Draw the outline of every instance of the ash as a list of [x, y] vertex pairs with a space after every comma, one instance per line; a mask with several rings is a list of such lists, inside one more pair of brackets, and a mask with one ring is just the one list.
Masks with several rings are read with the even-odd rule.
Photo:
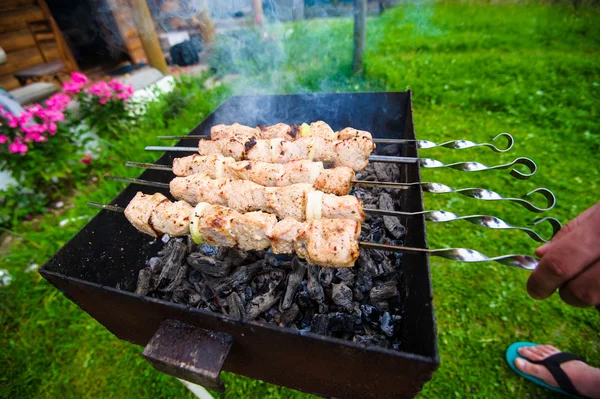
[[[402, 254], [362, 249], [354, 268], [325, 268], [308, 264], [294, 255], [276, 255], [270, 251], [243, 251], [236, 248], [219, 248], [205, 244], [197, 246], [188, 238], [157, 241], [155, 245], [163, 246], [157, 256], [150, 259], [146, 267], [140, 270], [136, 293], [243, 319], [273, 323], [280, 326], [350, 340], [368, 345], [399, 349], [402, 325], [403, 303], [403, 273], [401, 265]], [[381, 243], [402, 245], [405, 229], [396, 217], [367, 216], [367, 220], [362, 225], [360, 240]], [[399, 194], [395, 190], [354, 188], [352, 194], [362, 199], [366, 208], [399, 209]], [[365, 180], [398, 181], [401, 174], [396, 164], [371, 164], [358, 178]]]

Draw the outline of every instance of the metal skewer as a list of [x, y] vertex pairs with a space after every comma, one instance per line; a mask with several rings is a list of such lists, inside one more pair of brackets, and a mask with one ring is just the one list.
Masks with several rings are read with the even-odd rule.
[[[547, 211], [553, 208], [556, 203], [556, 199], [553, 193], [547, 188], [539, 188], [532, 191], [524, 197], [528, 197], [534, 193], [538, 193], [546, 198], [547, 203], [545, 208], [539, 207], [522, 198], [506, 198], [495, 192], [490, 190], [479, 188], [474, 188], [454, 189], [444, 184], [427, 182], [419, 183], [395, 183], [374, 181], [356, 180], [350, 181], [354, 186], [361, 187], [375, 187], [397, 189], [411, 189], [420, 186], [424, 192], [435, 193], [458, 193], [468, 197], [482, 200], [499, 201], [509, 201], [521, 205], [531, 212], [540, 213]], [[131, 162], [127, 161], [125, 166], [157, 170], [172, 171], [172, 167], [148, 163]]]
[[[442, 147], [452, 149], [464, 149], [476, 147], [487, 147], [496, 152], [507, 152], [514, 146], [514, 139], [509, 133], [500, 133], [491, 139], [492, 143], [501, 137], [505, 137], [507, 140], [507, 144], [506, 148], [502, 149], [490, 143], [477, 143], [466, 140], [455, 140], [444, 142], [439, 144], [426, 140], [389, 139], [379, 138], [373, 138], [373, 142], [377, 144], [399, 144], [416, 143], [417, 147], [425, 149], [437, 147]], [[157, 138], [162, 140], [185, 139], [211, 139], [211, 135], [174, 135], [172, 136], [157, 136]]]
[[[426, 158], [418, 158], [394, 156], [371, 155], [368, 159], [372, 162], [413, 164], [417, 163], [424, 168], [451, 168], [457, 170], [470, 172], [499, 169], [507, 169], [517, 165], [525, 165], [529, 170], [529, 172], [523, 173], [516, 169], [511, 169], [510, 174], [514, 177], [524, 181], [536, 173], [537, 167], [534, 161], [528, 158], [520, 157], [509, 163], [499, 165], [489, 166], [476, 162], [458, 162], [449, 164], [445, 164], [437, 160]], [[196, 152], [199, 150], [194, 147], [180, 147], [158, 146], [148, 146], [144, 149], [148, 151], [181, 152]]]
[[[475, 250], [459, 248], [427, 249], [375, 243], [359, 241], [359, 245], [363, 248], [396, 252], [405, 252], [424, 253], [457, 261], [471, 263], [493, 261], [506, 265], [527, 270], [534, 270], [539, 262], [537, 258], [525, 255], [508, 255], [493, 257], [489, 257]], [[87, 205], [98, 208], [116, 212], [124, 212], [124, 208], [112, 205], [102, 204], [87, 201]]]
[[[407, 212], [375, 209], [363, 208], [364, 212], [375, 215], [399, 217], [407, 217], [425, 215], [425, 219], [432, 222], [447, 222], [459, 220], [463, 220], [476, 225], [487, 228], [509, 230], [517, 230], [525, 232], [529, 237], [538, 242], [544, 243], [549, 241], [540, 236], [537, 232], [529, 228], [512, 226], [497, 217], [484, 215], [472, 215], [460, 216], [450, 212], [429, 210], [417, 212]], [[105, 175], [105, 177], [113, 180], [126, 182], [160, 188], [170, 188], [168, 183], [155, 182], [141, 179], [121, 177], [109, 175]], [[546, 221], [550, 223], [553, 229], [552, 238], [562, 227], [561, 223], [555, 218], [547, 217], [533, 220], [530, 225], [534, 226]]]
[[371, 181], [353, 180], [352, 184], [359, 187], [375, 187], [397, 189], [409, 189], [420, 186], [424, 192], [433, 193], [457, 193], [469, 197], [481, 200], [494, 201], [509, 201], [520, 205], [524, 207], [528, 210], [535, 213], [541, 213], [552, 209], [556, 203], [556, 198], [552, 192], [546, 188], [538, 188], [528, 193], [523, 197], [528, 197], [536, 193], [542, 195], [547, 200], [547, 204], [544, 208], [533, 205], [532, 203], [522, 198], [506, 198], [495, 192], [490, 190], [479, 188], [474, 188], [454, 189], [446, 185], [439, 183], [425, 182], [421, 183], [417, 182], [413, 183], [394, 183]]

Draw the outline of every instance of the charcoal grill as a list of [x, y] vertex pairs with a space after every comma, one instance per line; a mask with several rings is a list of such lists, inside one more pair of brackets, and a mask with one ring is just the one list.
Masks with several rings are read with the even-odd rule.
[[[143, 268], [147, 259], [156, 254], [147, 237], [137, 232], [122, 215], [103, 210], [40, 269], [40, 274], [119, 338], [146, 347], [144, 354], [156, 368], [170, 374], [219, 389], [218, 373], [221, 369], [245, 376], [327, 397], [370, 398], [415, 396], [431, 377], [439, 362], [436, 327], [433, 307], [428, 255], [424, 253], [405, 253], [403, 262], [404, 274], [403, 284], [404, 318], [400, 350], [390, 350], [257, 322], [240, 321], [227, 316], [134, 294], [139, 270]], [[282, 121], [292, 124], [324, 119], [335, 129], [351, 126], [375, 133], [386, 132], [381, 138], [415, 139], [410, 91], [394, 93], [359, 93], [231, 97], [189, 133], [194, 135], [207, 134], [213, 124], [237, 122], [253, 126], [261, 123], [272, 124]], [[427, 246], [425, 218], [421, 216], [401, 220], [408, 230], [404, 245], [423, 248]], [[401, 209], [411, 212], [423, 211], [423, 199], [420, 185], [410, 190], [402, 190]], [[401, 164], [401, 182], [421, 182], [419, 164]], [[130, 185], [110, 203], [124, 208], [135, 194], [137, 187]], [[139, 178], [167, 183], [172, 176], [162, 171], [146, 170]], [[413, 142], [400, 147], [399, 156], [417, 157], [417, 144]], [[171, 165], [176, 153], [167, 153], [158, 160], [158, 164]], [[194, 146], [198, 140], [182, 139], [178, 146]]]

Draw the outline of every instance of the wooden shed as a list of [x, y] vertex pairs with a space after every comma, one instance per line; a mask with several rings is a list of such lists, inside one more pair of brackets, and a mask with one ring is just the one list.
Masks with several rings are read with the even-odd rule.
[[135, 64], [146, 61], [146, 56], [132, 18], [131, 9], [127, 0], [0, 0], [0, 46], [6, 53], [6, 63], [0, 65], [0, 87], [10, 90], [21, 86], [14, 73], [38, 65], [59, 60], [63, 62], [67, 73], [73, 70], [104, 70], [125, 61]]

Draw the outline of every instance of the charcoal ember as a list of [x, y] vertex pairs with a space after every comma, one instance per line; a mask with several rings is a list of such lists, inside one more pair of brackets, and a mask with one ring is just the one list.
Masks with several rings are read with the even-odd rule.
[[332, 332], [354, 333], [355, 329], [356, 317], [355, 315], [337, 312], [333, 313], [330, 313], [327, 315], [328, 319], [328, 330]]
[[365, 304], [360, 306], [361, 314], [363, 320], [370, 325], [375, 327], [379, 325], [381, 314], [377, 308], [369, 304]]
[[399, 294], [396, 282], [397, 281], [391, 280], [380, 285], [376, 285], [371, 289], [369, 295], [372, 303], [374, 303], [383, 301], [395, 296], [398, 296]]
[[[157, 281], [156, 286], [160, 288], [166, 286], [170, 286], [173, 281], [177, 282], [181, 274], [180, 270], [183, 264], [183, 260], [187, 252], [187, 248], [186, 245], [179, 241], [175, 240], [170, 240], [165, 246], [165, 253], [161, 261], [163, 266]], [[170, 291], [175, 287], [172, 287], [165, 291]]]
[[271, 279], [269, 271], [264, 273], [260, 273], [253, 278], [249, 286], [251, 287], [254, 293], [259, 294], [263, 293], [268, 290], [269, 283]]
[[217, 255], [219, 250], [219, 247], [213, 246], [209, 244], [203, 244], [199, 246], [199, 252], [203, 255], [207, 256], [211, 256], [213, 257]]
[[298, 304], [301, 308], [307, 308], [311, 306], [311, 301], [309, 291], [308, 293], [307, 283], [306, 281], [302, 281], [300, 285], [300, 289], [296, 297], [296, 300]]
[[389, 337], [393, 337], [399, 325], [401, 318], [400, 316], [392, 316], [389, 312], [385, 312], [381, 315], [380, 322], [380, 328], [383, 333]]
[[189, 299], [189, 295], [187, 290], [183, 287], [182, 286], [178, 286], [173, 289], [173, 293], [172, 300], [173, 301], [180, 304], [188, 304]]
[[[359, 272], [359, 280], [361, 273], [374, 277], [378, 277], [383, 276], [393, 271], [393, 267], [391, 267], [391, 263], [387, 257], [383, 256], [380, 258], [376, 251], [364, 250], [360, 252], [360, 255], [357, 261]], [[387, 258], [387, 264], [385, 263]]]
[[373, 260], [378, 267], [377, 272], [379, 276], [386, 276], [396, 272], [394, 265], [388, 256], [386, 256], [385, 252], [381, 251], [370, 251], [370, 255]]
[[163, 265], [162, 258], [159, 256], [155, 256], [157, 257], [152, 257], [148, 260], [147, 264], [150, 269], [151, 269], [152, 273], [160, 273], [162, 270]]
[[228, 261], [219, 261], [211, 256], [206, 256], [196, 252], [191, 254], [187, 258], [187, 263], [195, 270], [205, 275], [216, 277], [225, 277], [229, 275], [234, 267], [233, 264]]
[[291, 325], [297, 318], [299, 314], [300, 310], [299, 306], [293, 302], [292, 305], [286, 310], [280, 313], [278, 319], [276, 319], [277, 323], [281, 326], [285, 326], [286, 327]]
[[305, 263], [301, 261], [294, 257], [293, 268], [292, 272], [288, 275], [287, 279], [285, 292], [280, 306], [281, 310], [286, 310], [290, 308], [294, 300], [295, 296], [306, 273], [307, 267]]
[[335, 273], [333, 268], [321, 268], [320, 272], [319, 273], [319, 281], [323, 287], [329, 287], [331, 284], [334, 278], [334, 273]]
[[265, 264], [274, 267], [288, 267], [291, 261], [294, 257], [290, 254], [274, 254], [269, 250], [265, 255]]
[[380, 216], [371, 216], [366, 219], [369, 221], [371, 228], [369, 236], [369, 241], [377, 243], [383, 243], [386, 238], [386, 230], [383, 222], [383, 218]]
[[258, 274], [267, 271], [264, 267], [264, 260], [260, 260], [248, 265], [237, 268], [231, 275], [219, 280], [213, 289], [220, 294], [227, 294], [250, 281], [254, 277]]
[[227, 306], [229, 315], [232, 317], [239, 319], [244, 319], [246, 316], [246, 311], [244, 306], [240, 297], [236, 292], [232, 292], [226, 299]]
[[177, 287], [181, 285], [185, 280], [188, 273], [188, 267], [186, 264], [182, 264], [176, 269], [176, 273], [174, 277], [173, 275], [173, 280], [164, 288], [158, 288], [164, 291], [172, 291]]
[[355, 278], [355, 274], [352, 272], [350, 268], [340, 268], [336, 271], [335, 275], [337, 279], [338, 279], [351, 288], [354, 284]]
[[198, 283], [202, 281], [203, 277], [202, 274], [197, 271], [193, 269], [189, 270], [188, 281], [192, 284]]
[[377, 302], [374, 302], [373, 305], [381, 312], [386, 312], [390, 310], [389, 305], [387, 301], [381, 301]]
[[328, 331], [329, 323], [329, 318], [327, 314], [317, 314], [314, 315], [310, 324], [310, 331], [317, 334], [326, 335]]
[[307, 290], [309, 294], [311, 299], [312, 299], [320, 304], [324, 303], [325, 296], [323, 288], [319, 281], [319, 272], [320, 266], [310, 265], [308, 267], [308, 273]]
[[138, 280], [136, 288], [135, 293], [141, 295], [147, 295], [152, 289], [151, 284], [152, 272], [149, 266], [148, 268], [144, 268], [139, 271], [138, 276]]
[[189, 306], [193, 307], [197, 307], [202, 301], [202, 296], [196, 292], [194, 291], [192, 291], [189, 296], [188, 303]]
[[350, 313], [353, 309], [353, 297], [352, 290], [348, 286], [343, 283], [333, 284], [332, 289], [332, 294], [331, 294], [333, 302], [339, 307], [344, 309]]
[[[353, 294], [354, 299], [359, 302], [363, 301], [364, 297], [363, 293], [359, 287], [358, 285], [352, 288]], [[365, 290], [365, 292], [369, 291], [370, 290]]]
[[[397, 239], [402, 238], [405, 234], [405, 228], [400, 222], [398, 217], [387, 216], [383, 216], [384, 225], [389, 233]], [[379, 209], [388, 210], [394, 211], [393, 199], [388, 193], [382, 192], [379, 198]], [[390, 181], [396, 181], [394, 180], [387, 180]]]
[[374, 163], [374, 171], [378, 181], [393, 182], [399, 181], [400, 177], [400, 171], [397, 165], [389, 163]]

